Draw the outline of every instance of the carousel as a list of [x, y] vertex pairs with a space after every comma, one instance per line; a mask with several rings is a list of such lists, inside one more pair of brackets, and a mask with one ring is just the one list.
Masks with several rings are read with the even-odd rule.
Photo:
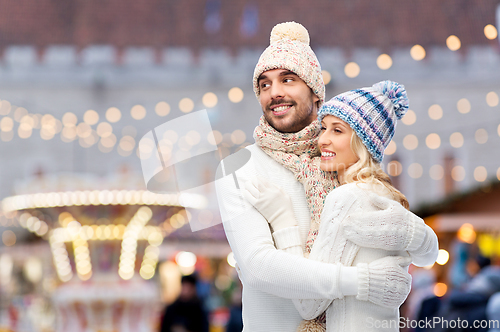
[[103, 178], [91, 175], [64, 174], [55, 176], [37, 176], [17, 184], [15, 188], [15, 195], [5, 198], [2, 202], [3, 213], [16, 215], [20, 225], [49, 243], [55, 272], [57, 276], [57, 286], [50, 296], [56, 315], [56, 331], [107, 332], [147, 332], [155, 330], [160, 303], [159, 285], [151, 280], [155, 275], [160, 252], [159, 247], [165, 237], [188, 222], [191, 210], [204, 209], [207, 201], [202, 195], [190, 194], [156, 194], [139, 188], [144, 188], [143, 178], [124, 174]]

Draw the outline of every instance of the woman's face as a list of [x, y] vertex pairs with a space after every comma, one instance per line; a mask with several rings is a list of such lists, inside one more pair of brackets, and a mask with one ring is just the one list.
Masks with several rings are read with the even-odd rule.
[[325, 171], [337, 171], [339, 176], [343, 176], [345, 170], [359, 160], [359, 159], [351, 149], [351, 136], [353, 135], [353, 131], [347, 123], [340, 119], [332, 115], [326, 115], [321, 122], [321, 132], [318, 143], [321, 154], [321, 159], [320, 168]]

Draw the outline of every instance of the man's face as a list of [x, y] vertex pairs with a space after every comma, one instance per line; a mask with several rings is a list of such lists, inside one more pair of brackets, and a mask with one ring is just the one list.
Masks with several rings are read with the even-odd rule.
[[259, 99], [265, 118], [269, 124], [279, 132], [289, 133], [298, 132], [310, 124], [317, 117], [317, 103], [319, 99], [306, 84], [303, 80], [298, 77], [295, 73], [285, 69], [274, 69], [262, 73], [258, 81], [260, 91], [260, 95]]

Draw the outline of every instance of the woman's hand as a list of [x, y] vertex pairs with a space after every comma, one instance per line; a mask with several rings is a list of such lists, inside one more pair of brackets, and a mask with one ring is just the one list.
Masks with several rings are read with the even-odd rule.
[[250, 181], [248, 181], [244, 184], [243, 193], [244, 197], [266, 218], [275, 232], [281, 229], [298, 225], [293, 213], [293, 207], [289, 196], [284, 190], [268, 181], [258, 178], [254, 178]]
[[371, 204], [375, 207], [375, 211], [358, 213], [352, 214], [343, 220], [342, 223], [346, 238], [360, 246], [380, 249], [398, 251], [402, 250], [409, 251], [413, 251], [420, 247], [425, 235], [425, 224], [423, 220], [404, 208], [400, 203], [385, 197], [380, 196], [374, 193], [370, 193], [371, 199]]

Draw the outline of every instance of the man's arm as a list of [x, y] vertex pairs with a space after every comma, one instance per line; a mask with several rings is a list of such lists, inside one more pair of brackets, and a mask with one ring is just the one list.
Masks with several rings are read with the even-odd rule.
[[232, 176], [227, 176], [216, 181], [216, 189], [223, 220], [223, 225], [229, 242], [240, 270], [240, 276], [246, 285], [283, 298], [296, 299], [316, 299], [320, 298], [333, 299], [342, 297], [339, 284], [340, 265], [323, 263], [310, 260], [281, 251], [275, 248], [268, 222], [254, 207], [244, 200], [239, 190], [235, 185]]

